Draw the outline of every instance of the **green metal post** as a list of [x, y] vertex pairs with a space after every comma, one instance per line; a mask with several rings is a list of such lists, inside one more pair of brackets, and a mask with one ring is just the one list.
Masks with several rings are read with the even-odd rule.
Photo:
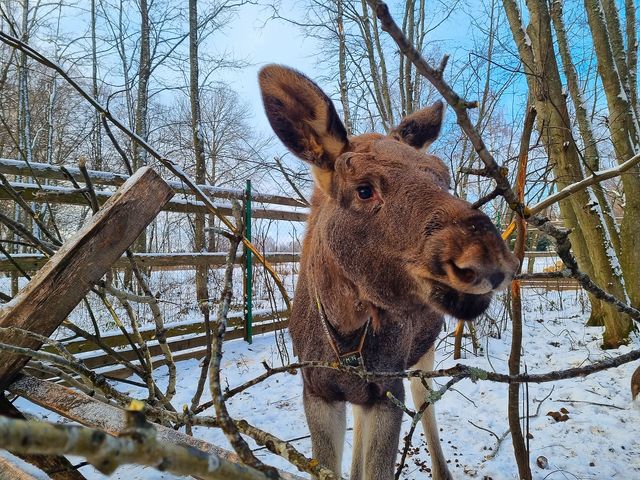
[[[244, 313], [245, 319], [245, 339], [248, 343], [252, 343], [252, 253], [246, 246], [244, 249], [245, 262], [246, 282]], [[247, 240], [251, 241], [251, 221], [252, 217], [251, 194], [251, 180], [247, 180], [246, 185], [245, 214], [245, 235]]]

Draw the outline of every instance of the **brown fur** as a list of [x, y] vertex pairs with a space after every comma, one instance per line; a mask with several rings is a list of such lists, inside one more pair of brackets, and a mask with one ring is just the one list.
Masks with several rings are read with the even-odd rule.
[[[474, 319], [488, 307], [494, 289], [506, 287], [518, 268], [518, 261], [508, 250], [490, 220], [482, 213], [448, 192], [450, 180], [448, 169], [440, 159], [420, 150], [437, 138], [442, 121], [443, 105], [439, 102], [406, 118], [390, 135], [368, 134], [348, 138], [331, 102], [313, 82], [295, 71], [279, 66], [267, 66], [260, 72], [260, 80], [266, 112], [277, 135], [296, 155], [312, 164], [318, 188], [314, 190], [290, 325], [295, 352], [301, 360], [335, 361], [335, 355], [323, 330], [316, 302], [317, 294], [331, 324], [340, 333], [339, 348], [346, 352], [356, 346], [362, 328], [369, 318], [373, 319], [373, 327], [364, 341], [363, 358], [367, 370], [384, 371], [405, 370], [418, 362], [433, 345], [441, 329], [445, 312], [460, 319]], [[305, 399], [321, 399], [328, 404], [346, 401], [369, 410], [387, 402], [386, 391], [401, 400], [405, 399], [402, 380], [370, 382], [328, 369], [306, 369], [303, 373]], [[371, 199], [359, 199], [358, 187], [369, 185], [374, 191]], [[308, 419], [318, 430], [319, 419]], [[395, 454], [385, 462], [392, 468]]]
[[638, 367], [633, 374], [631, 378], [631, 390], [632, 400], [635, 400], [640, 394], [640, 367]]

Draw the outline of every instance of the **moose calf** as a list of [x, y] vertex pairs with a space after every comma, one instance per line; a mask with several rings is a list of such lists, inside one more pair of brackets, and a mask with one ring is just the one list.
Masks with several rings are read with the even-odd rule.
[[[276, 135], [294, 154], [311, 165], [315, 183], [290, 326], [294, 350], [301, 361], [338, 361], [347, 365], [360, 365], [372, 372], [401, 371], [410, 367], [430, 371], [434, 363], [434, 343], [442, 327], [444, 313], [460, 319], [473, 319], [485, 311], [495, 290], [506, 288], [520, 266], [487, 216], [449, 192], [450, 174], [442, 159], [423, 152], [439, 135], [444, 108], [440, 101], [407, 117], [387, 135], [372, 133], [349, 137], [330, 99], [307, 77], [283, 66], [272, 65], [262, 68], [259, 78], [266, 113]], [[388, 400], [387, 392], [404, 401], [402, 379], [371, 381], [331, 369], [318, 368], [303, 370], [304, 406], [312, 440], [313, 458], [340, 474], [345, 432], [346, 402], [352, 403], [355, 420], [351, 480], [390, 480], [393, 476], [403, 412]], [[433, 407], [429, 407], [422, 419], [435, 479], [451, 479], [440, 445]], [[412, 380], [411, 389], [416, 405], [421, 406], [428, 391], [419, 380]]]

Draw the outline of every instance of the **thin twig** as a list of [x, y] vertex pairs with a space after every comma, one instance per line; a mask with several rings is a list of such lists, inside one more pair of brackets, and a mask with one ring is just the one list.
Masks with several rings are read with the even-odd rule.
[[398, 480], [404, 468], [407, 456], [412, 443], [412, 439], [417, 426], [428, 407], [437, 401], [452, 387], [457, 383], [462, 380], [462, 377], [454, 377], [446, 383], [446, 384], [436, 391], [428, 390], [429, 394], [418, 410], [419, 411], [413, 413], [413, 415], [409, 414], [412, 418], [410, 428], [404, 439], [404, 446], [401, 457], [395, 476], [395, 480]]
[[91, 208], [94, 214], [99, 210], [99, 206], [93, 184], [90, 177], [86, 167], [86, 159], [84, 156], [79, 159], [78, 165], [80, 172], [81, 172], [85, 182], [86, 188], [88, 192], [90, 203]]
[[[277, 471], [272, 467], [266, 465], [257, 459], [246, 442], [241, 436], [237, 427], [229, 415], [222, 393], [220, 377], [220, 367], [222, 356], [222, 346], [226, 330], [228, 313], [233, 293], [233, 273], [238, 247], [242, 238], [236, 237], [231, 240], [224, 275], [223, 286], [216, 319], [212, 326], [213, 333], [212, 338], [212, 356], [209, 371], [209, 381], [212, 399], [220, 427], [238, 455], [244, 463], [263, 472], [270, 478], [277, 478]], [[239, 212], [236, 217], [239, 218]]]

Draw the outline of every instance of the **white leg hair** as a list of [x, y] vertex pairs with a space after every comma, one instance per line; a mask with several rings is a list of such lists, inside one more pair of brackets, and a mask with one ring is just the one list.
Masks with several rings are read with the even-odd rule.
[[350, 480], [390, 480], [394, 478], [395, 460], [397, 455], [402, 414], [401, 410], [390, 402], [384, 401], [369, 407], [354, 406], [354, 414], [356, 422], [354, 426], [354, 445], [351, 475]]
[[363, 407], [354, 404], [352, 409], [354, 420], [353, 435], [352, 456], [350, 480], [367, 480], [363, 477], [364, 459], [364, 441], [363, 420], [364, 414]]
[[[433, 480], [450, 480], [453, 478], [448, 470], [446, 461], [440, 444], [438, 427], [435, 416], [435, 410], [432, 404], [425, 411], [421, 419], [432, 464], [432, 476]], [[411, 380], [411, 389], [416, 410], [419, 409], [424, 402], [428, 392], [420, 380], [415, 378]], [[435, 357], [435, 346], [432, 346], [420, 359], [412, 368], [415, 369], [429, 371], [433, 370]], [[430, 389], [432, 386], [432, 382], [430, 378], [426, 382]]]
[[312, 443], [312, 454], [314, 458], [340, 476], [346, 428], [346, 413], [345, 402], [328, 402], [316, 396], [305, 394], [303, 398], [307, 422], [310, 430]]

